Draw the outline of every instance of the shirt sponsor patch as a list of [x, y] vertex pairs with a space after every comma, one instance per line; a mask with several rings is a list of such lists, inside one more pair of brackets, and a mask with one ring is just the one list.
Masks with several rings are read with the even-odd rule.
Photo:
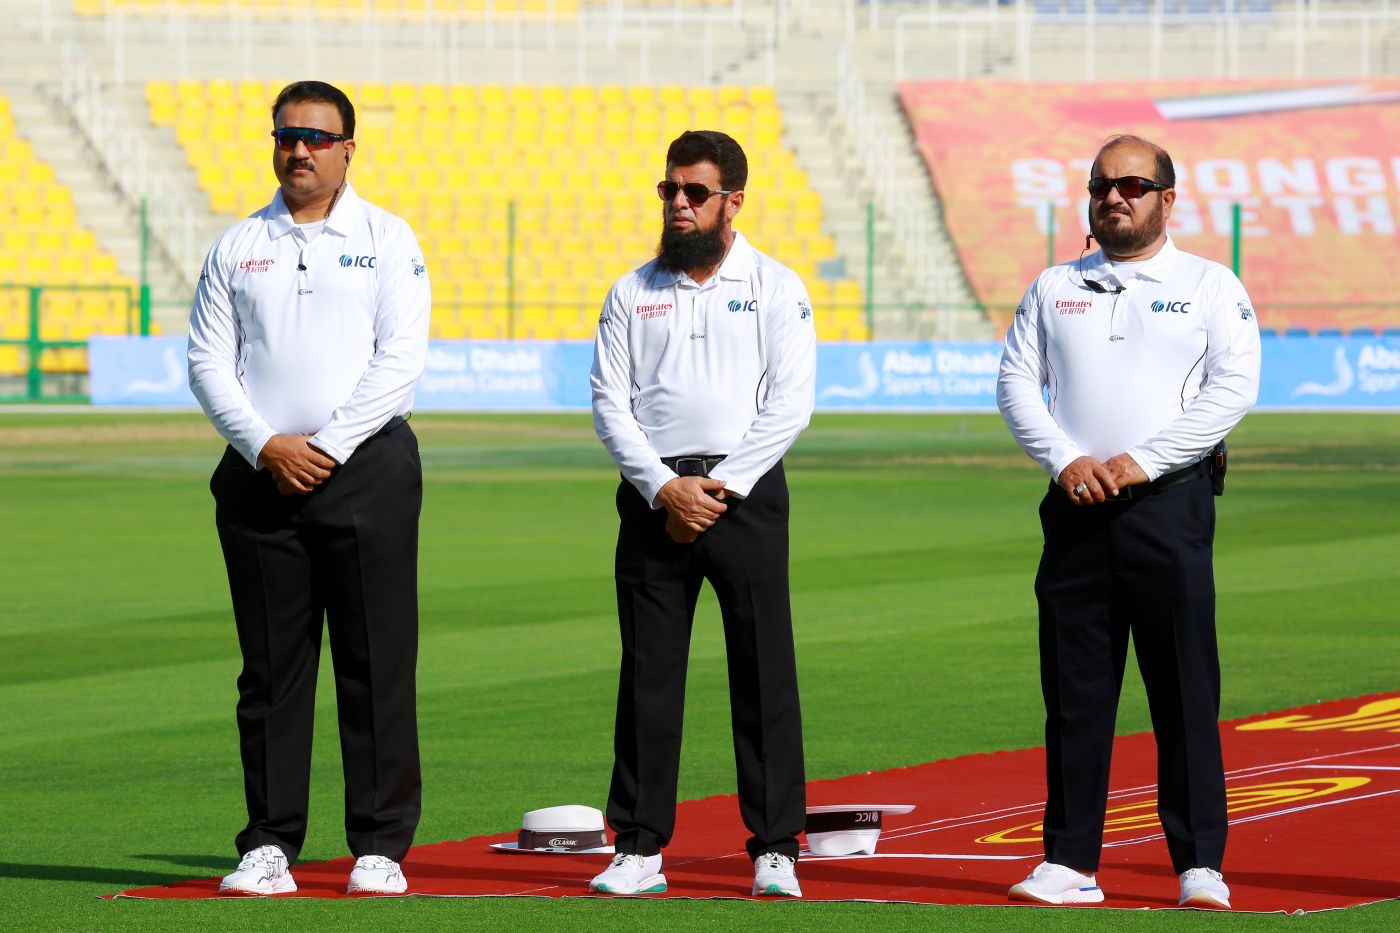
[[343, 267], [348, 268], [352, 267], [361, 268], [367, 268], [371, 269], [375, 268], [376, 256], [368, 255], [354, 257], [347, 255], [343, 255], [339, 257], [339, 264]]
[[1056, 310], [1062, 315], [1075, 315], [1087, 313], [1092, 307], [1092, 301], [1086, 300], [1057, 300], [1055, 303]]
[[1252, 308], [1247, 300], [1241, 300], [1237, 302], [1237, 309], [1240, 315], [1241, 319], [1247, 321], [1253, 318], [1254, 313]]
[[239, 262], [239, 269], [250, 273], [257, 273], [269, 271], [275, 264], [275, 259], [251, 259]]
[[1151, 303], [1151, 308], [1154, 313], [1189, 313], [1189, 308], [1192, 302], [1172, 301], [1165, 301], [1158, 300]]
[[728, 310], [732, 313], [744, 312], [755, 313], [758, 308], [758, 304], [756, 300], [742, 301], [736, 299], [728, 302]]
[[635, 313], [643, 319], [659, 317], [664, 317], [674, 306], [669, 303], [663, 304], [653, 304], [639, 305], [635, 306]]
[[1015, 312], [1016, 316], [1027, 316], [1027, 309], [1023, 306], [1018, 306]]
[[415, 257], [411, 260], [414, 277], [421, 277], [426, 274], [426, 267], [423, 261], [422, 257]]
[[797, 306], [799, 313], [800, 320], [812, 320], [812, 309], [809, 301], [800, 298], [797, 302]]

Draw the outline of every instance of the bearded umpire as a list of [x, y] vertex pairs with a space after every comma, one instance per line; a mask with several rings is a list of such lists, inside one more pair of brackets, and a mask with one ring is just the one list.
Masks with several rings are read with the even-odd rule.
[[1045, 543], [1036, 580], [1042, 685], [1046, 711], [1047, 793], [1043, 834], [1045, 861], [1009, 892], [1013, 899], [1055, 904], [1098, 902], [1105, 896], [1097, 881], [1117, 705], [1130, 632], [1146, 689], [1158, 751], [1159, 811], [1183, 906], [1229, 908], [1229, 892], [1221, 873], [1226, 837], [1226, 802], [1218, 718], [1220, 699], [1212, 557], [1216, 488], [1223, 482], [1223, 438], [1256, 402], [1260, 368], [1260, 336], [1249, 297], [1230, 269], [1179, 250], [1165, 232], [1175, 198], [1173, 162], [1163, 148], [1135, 136], [1110, 139], [1094, 160], [1088, 185], [1090, 227], [1102, 250], [1041, 273], [1022, 300], [1007, 336], [998, 385], [999, 408], [1018, 443], [1052, 478], [1039, 510]]
[[591, 379], [595, 430], [623, 474], [615, 498], [620, 519], [615, 571], [622, 649], [615, 731], [615, 761], [606, 816], [616, 833], [616, 859], [589, 887], [611, 895], [665, 891], [661, 852], [674, 830], [687, 660], [696, 597], [708, 578], [723, 613], [740, 812], [752, 835], [746, 844], [754, 869], [754, 895], [801, 896], [794, 868], [805, 817], [804, 765], [788, 578], [788, 491], [781, 459], [809, 421], [814, 401], [816, 341], [806, 288], [794, 272], [752, 247], [732, 225], [744, 203], [748, 159], [735, 139], [716, 131], [688, 131], [674, 141], [666, 153], [666, 175], [657, 187], [663, 224], [657, 258], [617, 281], [606, 300], [597, 335]]
[[355, 151], [355, 113], [345, 94], [329, 84], [307, 80], [285, 87], [272, 107], [273, 167], [280, 186], [269, 205], [227, 230], [208, 255], [193, 303], [188, 354], [191, 388], [228, 447], [210, 482], [243, 660], [237, 708], [248, 822], [235, 841], [243, 860], [220, 887], [226, 893], [275, 894], [297, 890], [290, 871], [306, 834], [315, 688], [324, 617], [334, 662], [345, 792], [345, 836], [356, 861], [346, 890], [359, 894], [397, 894], [407, 889], [400, 867], [420, 819], [420, 787], [415, 686], [418, 629], [417, 552], [422, 483], [417, 441], [405, 420], [426, 359], [431, 294], [417, 239], [404, 221], [360, 199], [345, 177]]

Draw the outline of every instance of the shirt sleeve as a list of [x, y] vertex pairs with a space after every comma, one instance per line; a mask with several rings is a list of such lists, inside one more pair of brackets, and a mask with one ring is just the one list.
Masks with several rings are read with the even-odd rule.
[[619, 296], [620, 282], [609, 293], [604, 303], [595, 339], [595, 353], [590, 375], [593, 419], [595, 432], [627, 481], [633, 484], [653, 509], [658, 508], [656, 498], [661, 488], [678, 475], [663, 464], [634, 416], [632, 405], [633, 374], [629, 338], [630, 315], [626, 313]]
[[230, 271], [224, 267], [220, 240], [206, 257], [193, 301], [187, 347], [187, 363], [190, 388], [218, 433], [253, 466], [257, 467], [261, 449], [277, 432], [253, 409], [239, 377], [243, 334], [236, 315]]
[[1261, 361], [1261, 347], [1257, 320], [1244, 286], [1233, 273], [1221, 268], [1219, 285], [1207, 309], [1207, 341], [1200, 392], [1184, 403], [1182, 412], [1155, 435], [1126, 451], [1151, 479], [1188, 465], [1198, 460], [1223, 439], [1254, 405], [1258, 396]]
[[[997, 384], [998, 407], [1015, 440], [1054, 480], [1069, 463], [1085, 455], [1054, 419], [1052, 412], [1057, 390], [1047, 356], [1044, 331], [1040, 328], [1042, 277], [1034, 282], [1018, 306], [1007, 334]], [[1049, 408], [1045, 399], [1048, 390]]]
[[375, 326], [375, 351], [349, 399], [334, 411], [327, 423], [311, 439], [310, 443], [340, 463], [345, 463], [357, 448], [406, 406], [426, 365], [431, 305], [431, 289], [424, 261], [415, 237], [407, 224], [399, 223], [399, 228], [386, 236], [386, 249], [380, 261]]
[[809, 423], [814, 406], [816, 375], [816, 340], [812, 308], [805, 286], [795, 276], [780, 287], [768, 305], [766, 337], [766, 390], [763, 405], [740, 441], [710, 476], [726, 481], [726, 491], [745, 498], [758, 480], [780, 460]]

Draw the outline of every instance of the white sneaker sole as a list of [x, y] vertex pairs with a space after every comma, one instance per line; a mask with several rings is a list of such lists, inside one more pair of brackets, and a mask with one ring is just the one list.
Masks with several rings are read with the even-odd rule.
[[1073, 889], [1057, 895], [1051, 894], [1038, 894], [1026, 888], [1024, 884], [1018, 884], [1009, 889], [1008, 896], [1011, 900], [1031, 903], [1059, 905], [1101, 903], [1105, 900], [1101, 887]]
[[261, 896], [267, 896], [294, 893], [298, 890], [294, 881], [289, 875], [277, 882], [260, 888], [242, 888], [221, 882], [218, 894], [254, 897]]
[[402, 887], [378, 887], [370, 885], [348, 885], [346, 891], [347, 895], [358, 896], [387, 896], [402, 895], [407, 893], [407, 884]]
[[667, 881], [664, 873], [658, 873], [642, 880], [632, 889], [615, 889], [610, 887], [605, 883], [589, 882], [589, 892], [612, 895], [629, 895], [666, 893], [668, 889]]
[[800, 888], [785, 888], [781, 885], [776, 883], [771, 883], [761, 889], [759, 885], [755, 884], [752, 889], [752, 897], [769, 896], [801, 898], [802, 894]]
[[1183, 907], [1210, 910], [1232, 910], [1228, 900], [1222, 900], [1207, 893], [1202, 892], [1190, 896], [1179, 901], [1179, 906]]

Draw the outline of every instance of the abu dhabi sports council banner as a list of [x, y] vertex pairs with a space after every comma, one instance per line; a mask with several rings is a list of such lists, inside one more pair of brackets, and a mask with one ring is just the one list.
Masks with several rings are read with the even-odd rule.
[[[421, 410], [485, 410], [548, 411], [590, 408], [589, 376], [593, 344], [584, 342], [430, 341], [424, 374], [415, 391], [415, 407]], [[187, 385], [186, 337], [94, 337], [89, 341], [90, 397], [94, 405], [198, 407]]]
[[[816, 403], [818, 411], [996, 411], [995, 388], [1002, 345], [994, 342], [970, 343], [875, 342], [819, 345]], [[586, 342], [501, 342], [431, 341], [425, 373], [414, 395], [417, 410], [587, 411], [590, 406], [589, 374], [593, 346]], [[1400, 337], [1347, 337], [1265, 338], [1259, 407], [1263, 409], [1361, 409], [1400, 410]], [[100, 337], [90, 340], [91, 398], [94, 405], [198, 407], [186, 384], [184, 337]]]
[[[980, 82], [916, 82], [901, 85], [900, 93], [930, 171], [965, 272], [976, 293], [1004, 326], [1022, 294], [1053, 252], [1056, 263], [1075, 259], [1086, 244], [1088, 195], [1084, 188], [1094, 154], [1108, 135], [1138, 134], [1165, 146], [1176, 164], [1177, 198], [1168, 230], [1182, 249], [1231, 265], [1233, 204], [1242, 205], [1242, 276], [1264, 327], [1353, 327], [1400, 320], [1400, 292], [1394, 268], [1400, 245], [1400, 79], [1359, 82], [1201, 81], [1083, 84]], [[1047, 205], [1054, 206], [1055, 240], [1049, 250]]]

